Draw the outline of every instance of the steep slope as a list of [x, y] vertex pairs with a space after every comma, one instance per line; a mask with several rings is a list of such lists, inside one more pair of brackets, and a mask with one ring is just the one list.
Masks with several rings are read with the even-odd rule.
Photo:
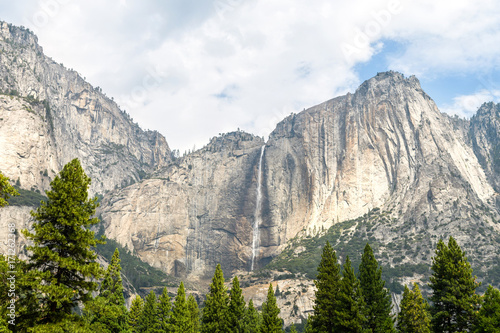
[[[399, 73], [389, 72], [379, 74], [361, 85], [354, 94], [339, 97], [284, 119], [272, 133], [259, 160], [262, 142], [258, 140], [243, 149], [239, 158], [212, 148], [215, 141], [230, 150], [235, 149], [233, 144], [220, 137], [203, 149], [161, 172], [162, 181], [150, 179], [117, 193], [120, 199], [105, 201], [102, 215], [106, 223], [106, 234], [117, 239], [149, 262], [170, 272], [178, 272], [177, 267], [182, 267], [182, 274], [202, 275], [217, 262], [222, 262], [226, 270], [248, 269], [252, 258], [253, 222], [260, 217], [256, 268], [262, 267], [280, 253], [289, 240], [297, 236], [321, 234], [334, 224], [360, 217], [376, 207], [391, 219], [368, 227], [361, 222], [359, 230], [350, 226], [349, 236], [380, 243], [380, 251], [391, 257], [402, 243], [406, 244], [408, 255], [396, 264], [417, 263], [427, 258], [438, 238], [453, 235], [472, 250], [471, 257], [487, 259], [495, 256], [488, 232], [498, 232], [498, 215], [492, 208], [496, 195], [475, 154], [467, 134], [468, 122], [441, 114], [432, 99], [423, 92], [416, 77], [406, 78]], [[256, 209], [259, 164], [262, 168], [262, 210]], [[198, 231], [185, 231], [188, 226], [192, 230], [202, 230], [203, 237], [194, 236]], [[157, 253], [161, 241], [169, 245]]]
[[26, 29], [13, 26], [4, 22], [0, 23], [0, 170], [14, 180], [19, 180], [21, 187], [41, 191], [47, 189], [51, 178], [60, 170], [65, 163], [76, 157], [80, 158], [87, 173], [92, 179], [91, 192], [101, 193], [135, 182], [145, 175], [168, 163], [170, 159], [170, 150], [164, 137], [156, 132], [141, 130], [126, 113], [122, 112], [114, 102], [88, 83], [76, 72], [65, 68], [44, 55], [42, 49], [37, 42], [37, 37]]

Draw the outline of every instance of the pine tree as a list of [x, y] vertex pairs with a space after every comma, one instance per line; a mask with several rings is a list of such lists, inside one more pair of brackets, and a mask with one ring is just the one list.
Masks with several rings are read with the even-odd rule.
[[12, 196], [19, 195], [15, 188], [11, 186], [9, 182], [9, 178], [3, 175], [1, 171], [0, 172], [0, 207], [5, 207], [3, 206], [9, 205], [8, 204], [7, 200]]
[[367, 319], [366, 327], [374, 333], [388, 333], [395, 332], [394, 325], [394, 321], [391, 315], [392, 303], [390, 293], [384, 288], [385, 282], [382, 278], [382, 270], [377, 261], [369, 244], [366, 244], [359, 268], [359, 279], [365, 303], [365, 315]]
[[318, 270], [317, 279], [314, 281], [316, 286], [314, 311], [313, 315], [309, 317], [308, 326], [312, 332], [322, 332], [331, 333], [336, 332], [337, 321], [336, 323], [335, 311], [337, 307], [337, 300], [340, 287], [340, 283], [341, 279], [340, 274], [340, 266], [337, 262], [336, 254], [328, 241], [324, 247]]
[[144, 302], [142, 298], [138, 295], [132, 300], [132, 302], [129, 313], [128, 314], [128, 323], [130, 328], [130, 332], [133, 333], [141, 333], [140, 329], [139, 328], [139, 323], [140, 319], [144, 306]]
[[228, 318], [227, 314], [228, 304], [228, 298], [224, 284], [224, 279], [222, 270], [220, 264], [218, 264], [215, 271], [206, 300], [202, 315], [202, 320], [201, 333], [207, 333], [228, 332]]
[[101, 296], [107, 299], [109, 303], [120, 305], [124, 306], [125, 302], [123, 291], [123, 285], [121, 275], [121, 268], [119, 254], [119, 250], [116, 248], [106, 271], [104, 279], [101, 284], [100, 292], [100, 296]]
[[158, 332], [171, 332], [171, 314], [172, 316], [170, 297], [169, 297], [167, 288], [165, 287], [162, 292], [159, 298], [159, 303], [157, 308], [158, 320]]
[[196, 300], [192, 294], [188, 296], [187, 304], [188, 310], [190, 317], [190, 328], [188, 332], [191, 333], [195, 333], [200, 331], [200, 316], [198, 304]]
[[423, 298], [417, 283], [414, 283], [413, 290], [410, 290], [406, 285], [403, 293], [403, 297], [400, 306], [401, 309], [398, 315], [398, 331], [402, 333], [430, 333], [430, 315], [428, 312], [428, 304]]
[[234, 276], [232, 283], [232, 287], [230, 293], [230, 299], [228, 309], [228, 326], [229, 332], [239, 333], [243, 332], [244, 325], [245, 307], [245, 303], [239, 283], [238, 276]]
[[95, 279], [102, 275], [103, 270], [95, 260], [97, 256], [92, 249], [99, 241], [94, 238], [94, 232], [88, 228], [98, 223], [98, 218], [92, 218], [98, 205], [97, 198], [89, 200], [87, 191], [91, 181], [85, 174], [77, 158], [66, 164], [60, 173], [51, 183], [52, 190], [47, 192], [48, 202], [42, 201], [41, 205], [32, 215], [36, 221], [33, 225], [33, 232], [26, 230], [21, 231], [35, 245], [26, 247], [32, 254], [27, 268], [31, 276], [29, 288], [36, 293], [39, 300], [39, 313], [40, 323], [54, 323], [71, 314], [72, 309], [80, 302], [84, 304], [91, 299], [92, 292], [97, 290]]
[[338, 323], [336, 323], [336, 332], [350, 332], [355, 333], [368, 332], [370, 331], [364, 329], [367, 320], [363, 314], [365, 305], [359, 281], [354, 273], [349, 257], [347, 256], [343, 267], [342, 276], [338, 298], [337, 308], [335, 312], [335, 316]]
[[466, 332], [470, 331], [475, 320], [475, 315], [479, 305], [479, 298], [475, 291], [479, 284], [475, 282], [476, 278], [472, 276], [472, 269], [464, 253], [460, 248], [454, 239], [451, 236], [447, 246], [441, 239], [437, 245], [436, 254], [432, 261], [432, 268], [433, 273], [430, 279], [430, 286], [433, 292], [431, 299], [433, 305], [431, 308], [433, 330], [436, 332], [448, 333], [455, 332]]
[[172, 328], [172, 332], [179, 333], [185, 333], [189, 331], [191, 324], [191, 318], [186, 300], [186, 296], [183, 282], [181, 282], [179, 287], [175, 298], [171, 320]]
[[298, 333], [297, 331], [294, 323], [292, 323], [292, 325], [290, 327], [290, 333]]
[[500, 291], [494, 288], [490, 285], [482, 298], [482, 305], [477, 317], [477, 323], [474, 330], [474, 333], [500, 333]]
[[248, 305], [248, 306], [245, 311], [244, 324], [244, 328], [243, 332], [246, 333], [258, 333], [260, 330], [260, 326], [261, 320], [259, 312], [256, 310], [253, 304], [253, 300], [251, 299], [250, 298]]
[[155, 293], [151, 290], [149, 294], [146, 297], [143, 309], [140, 316], [138, 320], [137, 331], [141, 333], [154, 333], [159, 324], [159, 320], [157, 314], [157, 299]]
[[276, 300], [273, 289], [271, 282], [269, 287], [266, 301], [262, 305], [262, 322], [260, 326], [260, 333], [281, 333], [282, 331], [283, 322], [279, 316], [280, 310], [276, 304]]

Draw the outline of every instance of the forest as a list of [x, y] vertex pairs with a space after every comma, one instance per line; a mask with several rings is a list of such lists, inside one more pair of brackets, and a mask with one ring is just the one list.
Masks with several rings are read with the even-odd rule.
[[[404, 287], [399, 313], [393, 314], [391, 296], [385, 284], [380, 266], [369, 244], [364, 247], [357, 274], [348, 255], [339, 258], [328, 241], [324, 245], [314, 281], [316, 288], [313, 313], [300, 325], [283, 326], [273, 284], [269, 284], [266, 301], [258, 309], [251, 299], [246, 304], [237, 276], [233, 277], [230, 289], [226, 288], [222, 268], [217, 265], [210, 287], [203, 301], [199, 302], [192, 294], [187, 295], [184, 284], [180, 283], [174, 299], [170, 297], [166, 286], [160, 296], [151, 291], [144, 299], [137, 295], [128, 310], [125, 303], [120, 252], [115, 250], [106, 269], [97, 262], [96, 246], [107, 241], [102, 237], [97, 237], [91, 228], [100, 222], [94, 215], [98, 204], [97, 198], [89, 198], [88, 190], [91, 180], [85, 173], [77, 158], [65, 165], [51, 183], [51, 190], [46, 192], [47, 198], [31, 213], [34, 220], [32, 229], [20, 231], [33, 244], [27, 247], [28, 260], [20, 260], [11, 252], [0, 258], [0, 332], [135, 332], [148, 333], [171, 332], [293, 332], [357, 332], [361, 333], [396, 332], [500, 332], [500, 291], [489, 285], [482, 296], [476, 291], [480, 285], [464, 252], [453, 237], [438, 242], [430, 266], [432, 272], [428, 286], [421, 286], [416, 283]], [[8, 205], [10, 198], [19, 193], [0, 172], [0, 207]], [[424, 299], [420, 287], [430, 288], [430, 298]], [[10, 250], [15, 248], [15, 240], [6, 244]], [[13, 235], [17, 235], [17, 228], [9, 225]]]

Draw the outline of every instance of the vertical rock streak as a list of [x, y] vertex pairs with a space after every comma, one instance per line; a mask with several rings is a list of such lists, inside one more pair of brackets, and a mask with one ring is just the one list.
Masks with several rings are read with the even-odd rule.
[[254, 218], [253, 230], [252, 249], [251, 271], [253, 272], [256, 253], [259, 251], [259, 227], [261, 220], [262, 198], [262, 164], [265, 147], [265, 144], [261, 148], [259, 163], [258, 168], [257, 184], [256, 197], [256, 204]]

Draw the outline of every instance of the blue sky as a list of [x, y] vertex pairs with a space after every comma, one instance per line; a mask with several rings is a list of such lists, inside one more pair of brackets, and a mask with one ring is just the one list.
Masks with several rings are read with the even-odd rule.
[[356, 89], [359, 84], [380, 72], [390, 69], [418, 77], [424, 90], [432, 97], [443, 112], [470, 118], [483, 102], [500, 100], [500, 6], [493, 0], [470, 1], [400, 0], [311, 0], [306, 2], [297, 0], [178, 0], [158, 1], [150, 0], [88, 1], [66, 0], [0, 0], [0, 19], [35, 31], [46, 54], [67, 67], [75, 69], [94, 86], [99, 86], [136, 120], [143, 128], [159, 130], [165, 136], [171, 147], [182, 151], [206, 144], [210, 137], [239, 128], [266, 137], [279, 121], [288, 115]]

